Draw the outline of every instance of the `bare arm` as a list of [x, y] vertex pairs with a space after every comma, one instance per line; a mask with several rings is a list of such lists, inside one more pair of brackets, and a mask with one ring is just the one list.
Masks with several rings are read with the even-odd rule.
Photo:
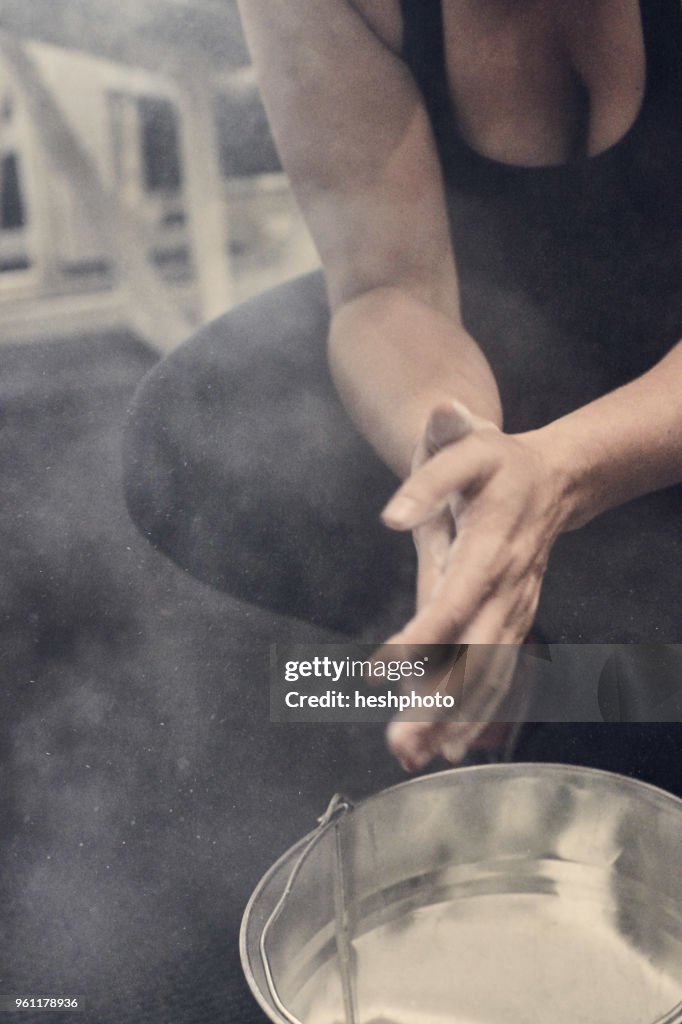
[[330, 361], [333, 377], [350, 414], [382, 457], [398, 472], [405, 475], [431, 407], [445, 397], [457, 397], [476, 412], [499, 423], [501, 416], [497, 389], [486, 359], [461, 324], [456, 275], [439, 165], [427, 113], [408, 68], [348, 0], [241, 0], [241, 11], [279, 151], [316, 242], [324, 266], [333, 316], [330, 338]]
[[[331, 306], [330, 365], [338, 389], [353, 419], [386, 462], [404, 477], [411, 474], [384, 513], [389, 527], [414, 530], [419, 559], [418, 613], [392, 640], [408, 646], [455, 642], [515, 646], [525, 637], [532, 623], [550, 550], [559, 532], [582, 524], [606, 508], [682, 479], [682, 345], [637, 381], [542, 429], [521, 435], [502, 434], [499, 396], [488, 362], [461, 323], [456, 274], [439, 163], [428, 117], [412, 76], [396, 52], [400, 43], [359, 12], [351, 0], [240, 0], [244, 21], [279, 150], [318, 247], [325, 270]], [[441, 734], [428, 731], [415, 755], [415, 723], [405, 723], [392, 748], [414, 767], [447, 746]], [[513, 657], [505, 666], [490, 662], [472, 714], [487, 715], [511, 677]], [[375, 9], [389, 10], [394, 0], [372, 0]]]
[[563, 479], [563, 500], [567, 510], [564, 529], [579, 527], [600, 513], [641, 495], [682, 482], [682, 340], [664, 358], [645, 374], [624, 386], [557, 420], [530, 436], [542, 449], [548, 462]]

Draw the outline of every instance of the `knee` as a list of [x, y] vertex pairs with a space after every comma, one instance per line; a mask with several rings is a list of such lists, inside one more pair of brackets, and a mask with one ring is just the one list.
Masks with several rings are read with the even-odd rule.
[[123, 484], [124, 498], [133, 523], [154, 546], [165, 550], [177, 525], [173, 513], [177, 508], [183, 451], [183, 434], [178, 429], [178, 406], [183, 404], [179, 394], [183, 389], [183, 381], [164, 358], [149, 372], [138, 387], [126, 415], [123, 438]]
[[256, 508], [244, 508], [256, 477], [266, 478], [262, 462], [271, 458], [278, 429], [272, 406], [277, 402], [290, 404], [296, 389], [320, 376], [316, 363], [323, 363], [328, 314], [321, 275], [314, 274], [285, 285], [234, 310], [200, 330], [192, 339], [156, 364], [137, 389], [127, 414], [124, 436], [124, 495], [131, 519], [152, 544], [195, 575], [222, 586], [223, 566], [234, 561], [229, 549], [241, 519], [241, 532], [256, 530]]

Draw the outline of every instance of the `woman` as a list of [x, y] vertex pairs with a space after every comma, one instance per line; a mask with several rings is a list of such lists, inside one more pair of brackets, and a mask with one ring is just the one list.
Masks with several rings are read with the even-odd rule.
[[[226, 316], [160, 365], [138, 394], [129, 429], [127, 494], [133, 515], [154, 542], [195, 574], [250, 600], [377, 640], [386, 628], [396, 643], [518, 644], [536, 623], [548, 641], [581, 642], [677, 642], [677, 575], [682, 464], [682, 130], [682, 10], [675, 0], [241, 0], [242, 15], [280, 154], [321, 254], [325, 281], [311, 277]], [[404, 535], [412, 531], [417, 546], [417, 612], [407, 612], [405, 600], [414, 568]], [[396, 751], [410, 761], [414, 735], [395, 739]], [[382, 530], [375, 516], [395, 488], [393, 473], [405, 481], [384, 509]], [[411, 765], [439, 749], [436, 740]]]

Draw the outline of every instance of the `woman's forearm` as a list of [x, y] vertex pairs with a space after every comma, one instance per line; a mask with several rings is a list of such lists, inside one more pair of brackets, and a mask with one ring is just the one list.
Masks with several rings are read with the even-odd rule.
[[[409, 475], [412, 457], [432, 408], [445, 400], [458, 399], [473, 412], [500, 425], [502, 417], [498, 391], [492, 372], [478, 345], [457, 321], [400, 288], [376, 288], [338, 307], [330, 329], [329, 354], [332, 377], [352, 419], [385, 462], [401, 477]], [[575, 529], [604, 511], [637, 497], [682, 481], [682, 341], [645, 375], [536, 431], [521, 436], [541, 453], [559, 485], [566, 529]]]
[[412, 456], [433, 406], [444, 400], [458, 399], [473, 412], [500, 425], [502, 416], [498, 391], [492, 372], [479, 347], [459, 323], [402, 289], [388, 287], [374, 289], [340, 306], [333, 316], [329, 341], [329, 358], [333, 379], [350, 416], [384, 461], [402, 478], [409, 473]]
[[682, 482], [682, 341], [652, 369], [632, 382], [525, 437], [539, 448], [560, 477], [567, 511], [566, 530], [579, 527], [600, 513], [643, 494]]

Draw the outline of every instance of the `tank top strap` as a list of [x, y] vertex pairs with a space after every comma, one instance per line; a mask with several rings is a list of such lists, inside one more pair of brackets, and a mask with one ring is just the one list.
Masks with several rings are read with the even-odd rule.
[[[442, 0], [399, 0], [403, 24], [403, 57], [419, 66], [428, 58], [437, 54], [443, 57], [443, 31]], [[433, 67], [427, 68], [431, 74]]]
[[436, 136], [449, 134], [452, 130], [452, 110], [447, 80], [443, 31], [442, 0], [400, 0], [403, 25], [403, 35], [402, 56], [420, 88], [430, 115]]
[[640, 7], [647, 66], [647, 93], [655, 95], [669, 92], [671, 88], [682, 89], [682, 0], [640, 0]]

